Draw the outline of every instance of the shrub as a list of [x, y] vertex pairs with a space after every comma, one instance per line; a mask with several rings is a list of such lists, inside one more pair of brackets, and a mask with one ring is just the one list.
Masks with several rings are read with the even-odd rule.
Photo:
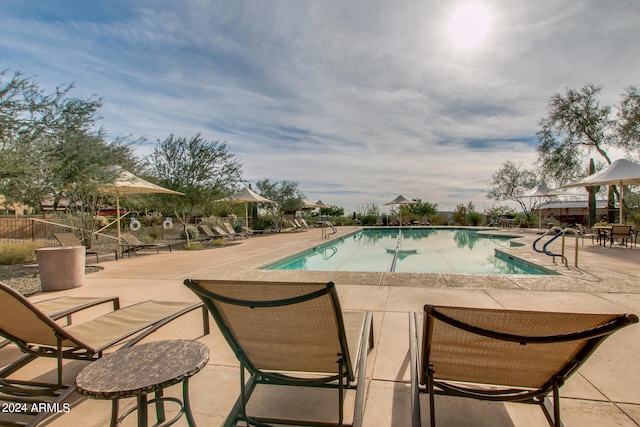
[[466, 220], [467, 224], [471, 226], [477, 226], [482, 225], [482, 224], [484, 220], [484, 215], [478, 212], [471, 212], [467, 215]]
[[212, 242], [213, 247], [214, 246], [224, 246], [226, 243], [226, 238], [222, 237], [223, 238], [215, 239]]
[[199, 242], [191, 242], [189, 245], [185, 244], [184, 247], [185, 250], [201, 250], [205, 248], [205, 246], [203, 243]]
[[[190, 240], [192, 240], [197, 239], [199, 235], [199, 231], [197, 227], [193, 226], [187, 226], [186, 228], [186, 232]], [[184, 228], [183, 228], [180, 233], [180, 238], [186, 240], [185, 232]]]
[[42, 245], [34, 242], [26, 242], [22, 243], [0, 244], [0, 265], [7, 265], [35, 261], [36, 259], [35, 250], [43, 246]]

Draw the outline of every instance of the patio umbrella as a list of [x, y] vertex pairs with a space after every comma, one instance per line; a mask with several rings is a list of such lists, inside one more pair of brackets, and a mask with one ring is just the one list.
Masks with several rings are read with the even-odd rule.
[[98, 189], [103, 193], [116, 195], [116, 214], [118, 246], [121, 242], [120, 221], [121, 223], [119, 200], [120, 195], [127, 195], [149, 193], [161, 193], [166, 194], [185, 195], [179, 192], [162, 187], [140, 178], [118, 166], [114, 166], [113, 169], [118, 174], [116, 179], [112, 184]]
[[234, 194], [229, 200], [234, 204], [245, 203], [245, 225], [248, 229], [248, 203], [252, 202], [275, 203], [275, 202], [263, 197], [256, 193], [248, 187], [246, 187]]
[[609, 185], [620, 185], [619, 222], [622, 223], [623, 211], [622, 201], [624, 198], [624, 185], [640, 185], [640, 165], [625, 159], [618, 159], [606, 168], [579, 181], [564, 185], [561, 188]]
[[[385, 204], [386, 205], [406, 205], [417, 204], [418, 202], [411, 200], [408, 199], [401, 195], [400, 195], [393, 200]], [[400, 222], [402, 225], [402, 219], [400, 214]]]
[[548, 197], [572, 195], [574, 194], [566, 192], [559, 189], [552, 190], [544, 184], [539, 184], [531, 189], [526, 191], [521, 195], [516, 197], [525, 199], [526, 198], [531, 198], [538, 197], [538, 228], [542, 228], [542, 197]]

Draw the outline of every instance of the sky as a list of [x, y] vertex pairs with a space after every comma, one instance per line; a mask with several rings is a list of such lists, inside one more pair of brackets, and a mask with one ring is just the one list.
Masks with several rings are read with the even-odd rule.
[[[552, 95], [593, 83], [603, 86], [601, 103], [614, 105], [627, 86], [640, 84], [640, 2], [632, 0], [484, 0], [470, 1], [412, 0], [273, 0], [269, 1], [155, 0], [115, 0], [96, 2], [82, 0], [0, 1], [0, 70], [20, 71], [48, 91], [63, 84], [75, 84], [70, 96], [103, 98], [100, 124], [110, 137], [146, 138], [147, 142], [135, 150], [139, 158], [149, 154], [156, 142], [172, 134], [189, 138], [199, 133], [207, 140], [225, 142], [243, 166], [243, 176], [250, 184], [262, 179], [295, 181], [308, 199], [344, 207], [347, 214], [375, 205], [387, 212], [385, 203], [400, 195], [438, 204], [440, 210], [453, 210], [457, 205], [472, 202], [480, 212], [494, 205], [486, 196], [491, 177], [508, 160], [531, 167], [536, 159], [538, 124]], [[462, 16], [462, 24], [456, 25], [453, 19]]]

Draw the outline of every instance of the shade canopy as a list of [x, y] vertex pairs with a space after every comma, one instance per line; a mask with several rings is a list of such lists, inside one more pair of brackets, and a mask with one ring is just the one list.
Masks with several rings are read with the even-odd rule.
[[302, 201], [303, 207], [302, 205], [302, 210], [311, 210], [321, 207], [315, 203], [308, 201], [310, 200], [303, 199]]
[[162, 187], [145, 180], [125, 170], [119, 166], [113, 166], [113, 170], [117, 175], [116, 180], [112, 183], [99, 188], [99, 192], [116, 195], [116, 214], [117, 230], [118, 246], [121, 242], [121, 236], [120, 225], [121, 221], [119, 199], [119, 195], [127, 195], [151, 193], [156, 193], [180, 195], [185, 195], [179, 192]]
[[237, 192], [228, 200], [235, 204], [253, 202], [276, 203], [256, 193], [248, 187], [245, 187]]
[[103, 193], [118, 195], [138, 194], [149, 193], [162, 193], [167, 194], [184, 195], [182, 193], [159, 186], [134, 175], [118, 166], [114, 168], [118, 174], [116, 180], [111, 184], [100, 188], [99, 191]]
[[385, 204], [386, 205], [402, 205], [413, 204], [417, 204], [418, 202], [411, 200], [408, 199], [401, 195], [400, 195], [393, 200]]
[[533, 188], [526, 191], [521, 195], [517, 197], [524, 198], [531, 198], [538, 197], [549, 196], [549, 194], [552, 190], [547, 186], [544, 184], [539, 184], [534, 187]]
[[606, 168], [581, 180], [564, 185], [563, 188], [588, 186], [611, 185], [640, 185], [640, 164], [635, 163], [625, 159], [618, 159]]
[[248, 228], [248, 203], [254, 202], [269, 203], [276, 203], [256, 193], [248, 187], [245, 187], [234, 194], [229, 200], [234, 204], [245, 203], [245, 227]]
[[564, 185], [563, 188], [608, 185], [620, 185], [619, 220], [622, 224], [623, 212], [622, 200], [624, 199], [624, 185], [640, 185], [640, 164], [635, 163], [625, 159], [618, 159], [606, 168], [581, 180]]
[[321, 208], [331, 208], [331, 206], [325, 203], [321, 200], [319, 200], [314, 204]]
[[[393, 200], [385, 204], [386, 205], [407, 205], [418, 204], [418, 202], [411, 200], [408, 199], [401, 195], [400, 195]], [[400, 225], [402, 225], [402, 217], [400, 213]]]
[[538, 206], [538, 210], [539, 228], [542, 228], [541, 223], [541, 212], [542, 204], [541, 202], [543, 197], [552, 197], [562, 195], [569, 195], [571, 194], [561, 189], [551, 189], [544, 184], [539, 184], [534, 187], [526, 191], [521, 195], [517, 196], [517, 198], [539, 198]]

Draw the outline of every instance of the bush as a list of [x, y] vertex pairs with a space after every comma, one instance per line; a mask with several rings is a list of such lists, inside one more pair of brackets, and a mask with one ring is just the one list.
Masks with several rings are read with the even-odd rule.
[[17, 264], [34, 261], [36, 260], [35, 250], [43, 246], [42, 245], [34, 242], [26, 242], [22, 243], [0, 244], [0, 265], [4, 265]]
[[484, 215], [478, 212], [472, 212], [467, 215], [466, 220], [467, 224], [471, 226], [478, 226], [483, 224], [484, 219]]
[[[194, 226], [187, 226], [186, 228], [186, 232], [190, 240], [192, 240], [197, 239], [200, 233], [199, 232], [198, 228]], [[180, 238], [186, 240], [185, 232], [184, 227], [180, 232]]]
[[223, 238], [215, 239], [212, 242], [213, 247], [214, 246], [224, 246], [226, 243], [226, 238], [222, 237]]
[[199, 242], [190, 242], [190, 244], [188, 245], [184, 244], [184, 246], [183, 246], [185, 250], [201, 250], [205, 248], [205, 246], [203, 243]]

